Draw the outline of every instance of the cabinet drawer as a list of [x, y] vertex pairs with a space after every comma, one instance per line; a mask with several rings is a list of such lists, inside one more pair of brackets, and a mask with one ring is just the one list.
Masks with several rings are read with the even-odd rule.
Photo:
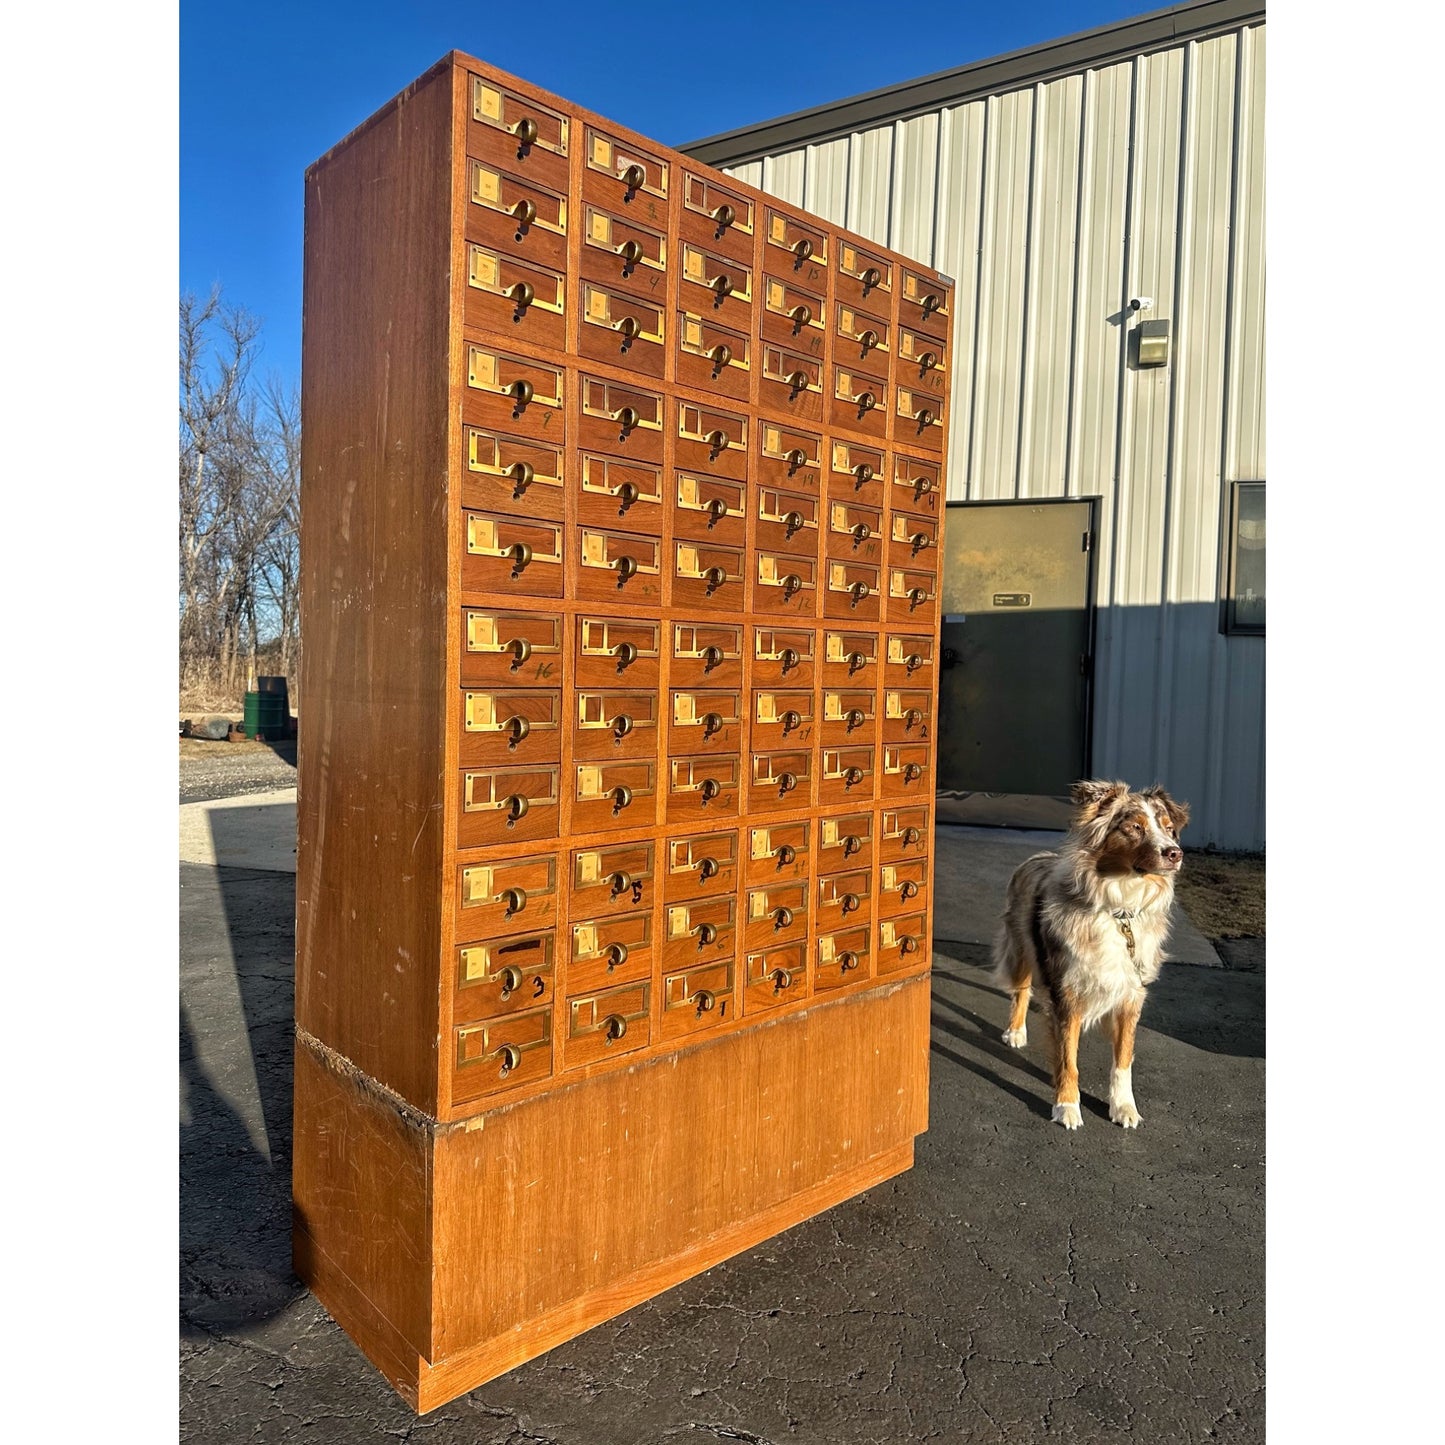
[[671, 604], [678, 610], [697, 608], [738, 613], [744, 610], [744, 549], [691, 541], [675, 541], [673, 552], [673, 574], [671, 584]]
[[574, 769], [572, 820], [572, 834], [646, 827], [655, 824], [657, 763], [649, 759], [577, 764]]
[[898, 453], [894, 456], [888, 501], [890, 506], [907, 511], [922, 512], [938, 515], [943, 504], [940, 462]]
[[681, 270], [678, 299], [685, 310], [698, 316], [710, 316], [723, 325], [751, 335], [754, 293], [752, 268], [743, 261], [723, 253], [720, 249], [683, 239], [680, 250]]
[[930, 949], [925, 916], [922, 913], [881, 920], [877, 926], [876, 972], [880, 975], [923, 966], [928, 962]]
[[829, 557], [848, 561], [857, 560], [876, 565], [881, 561], [883, 548], [883, 510], [857, 501], [830, 498], [827, 507], [826, 551]]
[[655, 882], [656, 845], [652, 842], [605, 845], [575, 851], [571, 854], [570, 895], [569, 912], [588, 918], [599, 918], [611, 913], [651, 908]]
[[952, 287], [935, 277], [905, 266], [900, 268], [899, 314], [900, 324], [946, 335], [950, 323]]
[[626, 207], [629, 214], [635, 213], [641, 221], [666, 230], [670, 173], [671, 169], [667, 161], [647, 150], [589, 125], [585, 127], [583, 186], [583, 196], [609, 209]]
[[841, 746], [875, 742], [877, 738], [878, 728], [876, 695], [871, 689], [855, 686], [847, 688], [827, 688], [823, 693], [821, 737], [824, 746]]
[[815, 671], [815, 632], [810, 628], [799, 628], [763, 626], [753, 628], [753, 664], [752, 679], [754, 687], [812, 688]]
[[572, 924], [565, 986], [569, 995], [596, 990], [650, 977], [654, 955], [651, 911], [634, 911], [581, 920]]
[[774, 267], [786, 267], [822, 290], [826, 287], [827, 269], [830, 263], [829, 234], [816, 225], [769, 206], [765, 208], [765, 264]]
[[828, 417], [830, 425], [864, 433], [882, 439], [887, 432], [889, 391], [886, 374], [880, 374], [851, 364], [847, 366], [834, 365], [830, 375]]
[[887, 743], [910, 743], [927, 742], [932, 735], [934, 699], [930, 689], [888, 688], [884, 693], [882, 738]]
[[462, 802], [458, 823], [458, 844], [461, 848], [557, 837], [559, 830], [558, 803], [559, 768], [555, 765], [515, 768], [465, 769], [459, 774]]
[[764, 419], [758, 426], [759, 449], [755, 464], [755, 477], [760, 483], [776, 486], [786, 491], [820, 497], [823, 440], [820, 434]]
[[881, 810], [879, 836], [879, 856], [883, 862], [901, 862], [928, 856], [930, 825], [928, 805], [916, 805], [886, 806]]
[[932, 690], [935, 685], [935, 639], [929, 634], [901, 633], [889, 632], [886, 638], [884, 678], [887, 685], [900, 685], [906, 683], [917, 683]]
[[665, 225], [646, 225], [635, 215], [621, 215], [615, 210], [587, 202], [583, 208], [583, 234], [581, 269], [583, 277], [622, 284], [628, 290], [662, 301], [667, 295], [666, 281], [668, 246]]
[[456, 937], [463, 942], [496, 936], [518, 928], [545, 929], [555, 926], [558, 916], [557, 857], [549, 854], [477, 863], [462, 863], [458, 868]]
[[896, 417], [894, 424], [895, 437], [899, 443], [922, 447], [937, 452], [942, 452], [944, 433], [943, 421], [947, 404], [946, 397], [925, 388], [898, 386], [894, 391]]
[[485, 1021], [462, 1024], [453, 1030], [452, 1103], [462, 1103], [549, 1077], [553, 1073], [552, 1016], [550, 1006]]
[[821, 504], [816, 496], [803, 492], [790, 492], [765, 484], [757, 488], [755, 544], [759, 549], [780, 550], [816, 557], [819, 549]]
[[872, 871], [866, 867], [845, 872], [822, 875], [817, 880], [817, 927], [820, 933], [864, 925], [872, 920]]
[[860, 442], [834, 440], [830, 446], [827, 491], [828, 497], [855, 501], [874, 506], [881, 506], [885, 499], [886, 465], [884, 451]]
[[749, 425], [746, 415], [725, 409], [680, 400], [677, 405], [677, 433], [676, 460], [680, 468], [745, 480], [747, 472]]
[[683, 171], [681, 178], [682, 208], [679, 227], [681, 236], [707, 249], [746, 262], [751, 262], [753, 254], [753, 238], [757, 223], [756, 205], [752, 198], [714, 179]]
[[739, 754], [743, 743], [741, 692], [722, 690], [678, 690], [671, 692], [666, 747], [669, 755], [722, 754]]
[[567, 999], [567, 1033], [563, 1053], [564, 1067], [575, 1068], [632, 1052], [647, 1045], [650, 1040], [650, 982], [642, 981]]
[[761, 334], [764, 341], [773, 341], [793, 352], [809, 357], [814, 362], [821, 362], [826, 342], [826, 310], [823, 287], [806, 285], [789, 275], [764, 272], [762, 280]]
[[826, 616], [867, 621], [879, 621], [881, 606], [880, 588], [881, 582], [880, 567], [863, 562], [828, 558], [826, 565], [826, 583], [823, 609]]
[[577, 520], [583, 524], [658, 537], [662, 534], [663, 486], [661, 467], [640, 461], [627, 460], [583, 452], [578, 459]]
[[[548, 443], [552, 456], [558, 455], [565, 439], [565, 373], [560, 369], [537, 360], [469, 342], [466, 347], [467, 388], [463, 398], [463, 422], [500, 434], [503, 441], [526, 439]], [[560, 464], [554, 469], [541, 469], [561, 486]], [[493, 458], [504, 467], [514, 466], [518, 457]], [[536, 461], [526, 458], [535, 469]], [[524, 481], [519, 474], [514, 481]]]
[[668, 904], [722, 894], [732, 894], [737, 887], [739, 834], [734, 830], [669, 838], [666, 843], [666, 874], [664, 882], [664, 901]]
[[752, 692], [753, 712], [750, 747], [755, 751], [810, 747], [813, 734], [814, 698], [812, 690], [783, 690], [763, 689]]
[[495, 155], [511, 169], [532, 177], [564, 193], [568, 190], [570, 132], [572, 127], [568, 117], [480, 76], [470, 75], [470, 121], [468, 127], [468, 149], [477, 154]]
[[940, 523], [936, 517], [896, 511], [890, 513], [889, 527], [888, 560], [891, 566], [898, 567], [937, 570], [940, 565]]
[[462, 610], [462, 645], [459, 676], [463, 684], [522, 683], [561, 679], [563, 618], [555, 614], [466, 608]]
[[894, 264], [888, 257], [857, 247], [850, 242], [840, 241], [837, 250], [835, 289], [840, 302], [863, 307], [884, 314], [891, 314], [894, 285]]
[[474, 426], [463, 427], [464, 465], [460, 497], [464, 505], [514, 512], [531, 517], [561, 521], [563, 514], [562, 451], [535, 440], [502, 435]]
[[883, 762], [881, 778], [882, 793], [885, 798], [896, 799], [903, 797], [929, 797], [933, 794], [932, 764], [932, 745], [927, 743], [909, 745], [885, 744], [883, 748]]
[[660, 1039], [670, 1040], [698, 1033], [732, 1021], [736, 1011], [734, 991], [735, 960], [730, 958], [707, 964], [695, 964], [665, 973], [662, 981]]
[[871, 926], [819, 935], [816, 946], [813, 985], [815, 993], [861, 982], [872, 977]]
[[888, 567], [887, 621], [894, 623], [916, 622], [931, 626], [937, 619], [937, 575], [934, 571], [911, 568]]
[[931, 873], [927, 858], [914, 858], [902, 863], [884, 863], [880, 865], [876, 913], [879, 918], [926, 910]]
[[567, 269], [567, 195], [540, 184], [533, 176], [513, 175], [481, 159], [468, 157], [468, 191], [469, 203], [463, 225], [467, 239], [501, 255], [508, 253], [559, 272]]
[[576, 718], [573, 746], [574, 757], [602, 762], [626, 759], [657, 759], [660, 735], [658, 712], [660, 700], [656, 692], [649, 690], [587, 690], [576, 692]]
[[736, 953], [737, 939], [736, 897], [732, 894], [666, 904], [664, 919], [663, 965], [668, 969], [729, 959]]
[[781, 822], [749, 827], [746, 832], [747, 848], [745, 879], [748, 884], [807, 880], [811, 857], [811, 822], [805, 821]]
[[873, 801], [877, 792], [878, 749], [872, 745], [838, 747], [823, 746], [821, 753], [818, 797], [820, 806], [853, 805]]
[[811, 806], [812, 795], [813, 752], [808, 748], [776, 752], [752, 752], [749, 759], [749, 778], [747, 804], [750, 813], [801, 809]]
[[671, 678], [674, 685], [693, 688], [714, 686], [740, 689], [743, 681], [743, 627], [739, 625], [701, 621], [697, 622], [679, 621], [671, 625], [672, 649]]
[[504, 689], [463, 690], [460, 695], [459, 761], [466, 766], [538, 764], [558, 762], [561, 755], [561, 690]]
[[660, 379], [665, 375], [668, 326], [663, 301], [644, 298], [615, 285], [583, 279], [579, 286], [582, 309], [579, 349], [582, 356]]
[[756, 570], [753, 581], [753, 609], [756, 613], [775, 616], [812, 617], [816, 612], [818, 565], [814, 557], [760, 549], [757, 553]]
[[865, 365], [876, 370], [890, 364], [892, 356], [890, 317], [865, 308], [855, 301], [840, 299], [834, 306], [833, 356], [840, 363]]
[[660, 620], [603, 618], [582, 615], [578, 617], [574, 661], [574, 683], [579, 687], [617, 685], [654, 689], [659, 683], [662, 628]]
[[807, 943], [794, 943], [750, 953], [746, 955], [743, 1011], [746, 1016], [808, 997]]
[[473, 329], [505, 334], [515, 342], [563, 351], [566, 344], [566, 282], [564, 274], [470, 242], [466, 243], [466, 285], [463, 322]]
[[822, 674], [825, 687], [870, 690], [876, 686], [878, 671], [877, 663], [879, 646], [878, 634], [870, 631], [831, 628], [824, 633], [824, 655]]
[[467, 944], [457, 949], [455, 1016], [458, 1020], [485, 1019], [542, 1007], [551, 1001], [554, 984], [554, 933], [548, 931]]
[[760, 349], [761, 365], [760, 406], [771, 412], [808, 422], [819, 422], [823, 413], [823, 366], [818, 357], [765, 333]]
[[800, 881], [774, 882], [747, 891], [744, 947], [750, 951], [765, 949], [780, 943], [806, 940], [809, 923], [809, 885], [805, 879]]
[[873, 813], [866, 811], [822, 817], [818, 821], [817, 866], [820, 874], [870, 868], [874, 860]]
[[895, 375], [901, 384], [939, 396], [946, 396], [949, 389], [949, 371], [946, 342], [941, 336], [925, 333], [909, 326], [899, 327], [895, 364]]
[[722, 819], [737, 817], [740, 801], [741, 759], [739, 755], [710, 757], [706, 756], [671, 758], [668, 762], [668, 791], [665, 816], [668, 824], [708, 824]]
[[663, 433], [664, 408], [662, 393], [582, 373], [578, 379], [580, 406], [578, 441], [583, 450], [661, 465], [663, 458]]
[[725, 326], [707, 316], [681, 310], [675, 317], [677, 344], [677, 363], [676, 380], [680, 385], [728, 396], [747, 402], [750, 394], [752, 363], [751, 341], [747, 334]]
[[659, 537], [584, 526], [578, 529], [578, 597], [587, 601], [606, 602], [624, 608], [635, 605], [658, 607], [661, 599], [661, 566], [663, 545]]
[[559, 597], [563, 596], [562, 524], [466, 510], [465, 515], [465, 541], [461, 564], [461, 586], [463, 590], [540, 597]]
[[717, 543], [740, 549], [746, 545], [746, 483], [735, 479], [681, 471], [676, 473], [673, 512], [673, 531], [675, 536], [703, 543]]

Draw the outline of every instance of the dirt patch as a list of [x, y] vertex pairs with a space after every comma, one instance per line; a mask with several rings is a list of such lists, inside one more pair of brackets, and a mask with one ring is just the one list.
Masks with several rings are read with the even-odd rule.
[[274, 754], [277, 749], [273, 745], [257, 739], [241, 739], [234, 742], [182, 737], [179, 741], [179, 756], [182, 761], [198, 761], [215, 762], [246, 755], [261, 754]]
[[1176, 883], [1176, 896], [1199, 931], [1211, 940], [1265, 937], [1265, 855], [1261, 853], [1232, 853], [1201, 851], [1186, 851], [1184, 867]]

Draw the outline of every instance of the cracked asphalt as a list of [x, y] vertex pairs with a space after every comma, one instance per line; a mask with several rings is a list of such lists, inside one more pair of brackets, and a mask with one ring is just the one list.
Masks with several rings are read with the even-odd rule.
[[415, 1416], [289, 1271], [293, 874], [181, 865], [181, 1054], [180, 1437], [183, 1441], [427, 1442], [431, 1445], [691, 1445], [737, 1440], [759, 1445], [892, 1445], [902, 1442], [1263, 1442], [1264, 1438], [1264, 978], [1262, 944], [1243, 969], [1169, 965], [1150, 993], [1140, 1032], [1134, 1082], [1144, 1124], [1127, 1133], [1106, 1120], [1107, 1038], [1090, 1033], [1081, 1048], [1085, 1126], [1073, 1135], [1049, 1123], [1049, 1091], [1037, 1024], [1023, 1052], [1002, 1045], [1005, 999], [988, 981], [983, 947], [939, 942], [934, 976], [930, 1123], [911, 1171], [788, 1231], [420, 1419]]

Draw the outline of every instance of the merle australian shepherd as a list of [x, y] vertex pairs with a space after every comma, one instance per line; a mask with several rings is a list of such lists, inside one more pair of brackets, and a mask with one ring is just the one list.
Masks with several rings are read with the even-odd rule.
[[1026, 1016], [1032, 989], [1037, 985], [1048, 1005], [1055, 1099], [1051, 1118], [1071, 1130], [1082, 1126], [1077, 1055], [1081, 1032], [1107, 1016], [1113, 1027], [1113, 1059], [1109, 1095], [1109, 1119], [1125, 1128], [1137, 1128], [1141, 1118], [1132, 1093], [1132, 1069], [1135, 1034], [1147, 987], [1160, 973], [1177, 875], [1184, 857], [1177, 840], [1190, 812], [1158, 786], [1135, 792], [1122, 782], [1076, 782], [1070, 794], [1077, 811], [1060, 851], [1034, 854], [1013, 873], [994, 949], [995, 976], [1012, 995], [1012, 1012], [1002, 1040], [1016, 1048], [1027, 1043]]

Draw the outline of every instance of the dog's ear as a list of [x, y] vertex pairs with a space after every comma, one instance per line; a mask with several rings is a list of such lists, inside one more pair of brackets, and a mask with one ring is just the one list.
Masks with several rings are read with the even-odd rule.
[[1122, 782], [1090, 780], [1077, 782], [1072, 785], [1070, 793], [1071, 800], [1080, 810], [1079, 819], [1083, 821], [1096, 816], [1116, 800], [1129, 792], [1128, 785]]
[[1143, 791], [1142, 796], [1154, 802], [1162, 804], [1168, 812], [1176, 832], [1181, 832], [1188, 823], [1190, 815], [1189, 803], [1174, 801], [1162, 786], [1156, 785]]

